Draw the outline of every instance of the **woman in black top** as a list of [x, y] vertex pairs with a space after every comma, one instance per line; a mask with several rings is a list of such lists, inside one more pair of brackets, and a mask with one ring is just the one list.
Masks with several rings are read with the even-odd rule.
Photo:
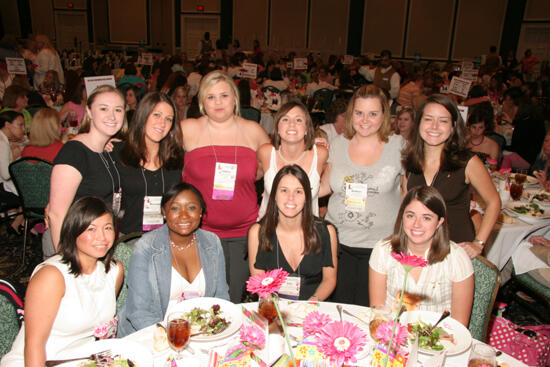
[[163, 194], [174, 184], [181, 182], [183, 162], [183, 156], [180, 126], [177, 122], [176, 110], [172, 101], [167, 95], [159, 92], [150, 92], [138, 104], [127, 138], [123, 143], [114, 143], [114, 156], [121, 175], [123, 196], [122, 205], [123, 212], [120, 224], [120, 232], [125, 234], [138, 231], [148, 231], [162, 226], [163, 220], [160, 210], [160, 201]]
[[250, 228], [248, 236], [249, 268], [252, 275], [260, 274], [269, 270], [281, 268], [291, 274], [286, 283], [279, 292], [279, 296], [304, 300], [324, 300], [328, 298], [336, 286], [337, 270], [337, 237], [334, 227], [313, 216], [311, 206], [311, 189], [307, 174], [297, 165], [291, 165], [281, 168], [274, 179], [265, 216]]

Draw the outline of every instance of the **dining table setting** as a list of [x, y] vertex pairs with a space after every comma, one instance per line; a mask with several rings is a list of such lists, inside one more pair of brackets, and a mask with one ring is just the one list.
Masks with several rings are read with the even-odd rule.
[[[201, 297], [183, 301], [173, 306], [163, 321], [145, 328], [120, 339], [105, 339], [83, 345], [66, 352], [65, 358], [88, 356], [107, 351], [111, 358], [121, 363], [108, 365], [128, 367], [159, 367], [206, 366], [210, 367], [265, 366], [292, 366], [293, 358], [298, 366], [383, 366], [384, 351], [376, 340], [376, 329], [381, 317], [387, 321], [396, 316], [385, 310], [347, 304], [277, 299], [277, 309], [287, 327], [281, 330], [281, 324], [275, 315], [271, 321], [261, 315], [269, 316], [269, 311], [261, 310], [258, 302], [235, 304], [222, 299]], [[399, 352], [399, 357], [387, 366], [479, 366], [473, 361], [479, 353], [489, 350], [493, 359], [482, 365], [508, 367], [525, 366], [522, 362], [473, 338], [467, 328], [450, 317], [442, 317], [441, 313], [425, 311], [402, 312], [399, 319], [401, 324], [410, 325], [424, 323], [432, 329], [450, 335], [450, 339], [441, 340], [441, 347], [437, 350], [418, 345], [423, 341], [417, 332], [418, 342], [414, 342], [414, 333], [409, 331], [403, 348]], [[222, 318], [226, 324], [217, 332], [201, 332], [192, 325], [197, 321], [191, 313], [211, 312], [214, 307], [218, 312], [209, 316]], [[98, 364], [83, 364], [81, 360], [68, 362], [62, 366], [97, 366]], [[173, 322], [174, 314], [179, 314], [178, 324]], [[177, 326], [180, 321], [185, 319], [186, 327]], [[319, 335], [311, 332], [316, 328], [323, 330]], [[396, 340], [403, 336], [396, 332]], [[203, 314], [204, 318], [211, 320], [207, 314]]]

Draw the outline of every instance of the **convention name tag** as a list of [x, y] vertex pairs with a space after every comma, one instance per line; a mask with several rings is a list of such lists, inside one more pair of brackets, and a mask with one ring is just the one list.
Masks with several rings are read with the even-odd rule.
[[142, 227], [143, 231], [150, 231], [160, 227], [163, 225], [163, 218], [161, 210], [161, 196], [145, 196], [144, 199], [143, 212]]
[[283, 284], [280, 288], [278, 292], [279, 297], [287, 299], [298, 300], [299, 298], [300, 290], [301, 278], [297, 276], [288, 276]]
[[212, 199], [217, 200], [232, 200], [234, 195], [235, 184], [237, 173], [237, 164], [234, 164], [217, 162], [216, 164], [212, 196]]
[[365, 210], [367, 197], [367, 184], [347, 182], [346, 184], [346, 190], [344, 203], [345, 205], [345, 210], [349, 211], [360, 212]]

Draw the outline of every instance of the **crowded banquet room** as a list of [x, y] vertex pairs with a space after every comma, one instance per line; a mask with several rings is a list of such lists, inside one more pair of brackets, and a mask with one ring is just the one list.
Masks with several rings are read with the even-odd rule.
[[0, 0], [0, 367], [246, 367], [440, 366], [444, 367], [550, 367], [550, 0]]

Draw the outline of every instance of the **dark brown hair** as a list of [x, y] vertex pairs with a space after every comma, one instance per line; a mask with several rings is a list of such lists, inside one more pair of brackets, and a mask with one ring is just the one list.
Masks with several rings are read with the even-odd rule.
[[405, 209], [412, 201], [417, 200], [427, 207], [431, 211], [437, 215], [438, 219], [443, 218], [445, 219], [441, 225], [435, 231], [429, 251], [427, 260], [429, 264], [433, 264], [443, 261], [450, 252], [450, 243], [447, 219], [447, 212], [445, 202], [438, 190], [429, 186], [419, 186], [410, 190], [406, 195], [401, 204], [395, 224], [394, 228], [394, 232], [390, 240], [393, 253], [408, 253], [407, 243], [408, 239], [403, 227], [403, 218]]
[[139, 103], [134, 114], [127, 138], [121, 151], [121, 161], [124, 165], [132, 167], [141, 167], [140, 162], [147, 162], [147, 150], [145, 142], [145, 128], [148, 119], [157, 104], [162, 102], [167, 103], [173, 110], [174, 116], [170, 130], [167, 136], [160, 141], [158, 154], [161, 167], [169, 169], [181, 169], [183, 164], [181, 139], [182, 135], [176, 109], [172, 100], [168, 95], [158, 92], [150, 92]]
[[280, 182], [284, 176], [291, 175], [297, 178], [303, 188], [305, 196], [305, 201], [302, 213], [302, 221], [301, 225], [304, 238], [304, 255], [309, 254], [318, 254], [321, 248], [319, 236], [315, 228], [315, 218], [312, 211], [312, 199], [311, 188], [308, 176], [304, 170], [299, 165], [287, 165], [280, 169], [274, 179], [265, 215], [260, 221], [259, 241], [261, 246], [262, 251], [267, 251], [271, 252], [274, 250], [272, 240], [275, 235], [279, 217], [279, 211], [275, 200]]
[[424, 157], [424, 142], [420, 135], [420, 126], [425, 109], [427, 105], [432, 103], [441, 105], [450, 113], [452, 121], [452, 129], [451, 134], [445, 143], [441, 157], [440, 171], [453, 171], [465, 167], [470, 157], [469, 151], [465, 148], [466, 144], [466, 136], [465, 125], [456, 105], [451, 98], [441, 94], [431, 94], [425, 101], [419, 110], [416, 117], [416, 133], [410, 137], [409, 143], [402, 153], [402, 162], [403, 166], [407, 172], [418, 174], [423, 173]]

